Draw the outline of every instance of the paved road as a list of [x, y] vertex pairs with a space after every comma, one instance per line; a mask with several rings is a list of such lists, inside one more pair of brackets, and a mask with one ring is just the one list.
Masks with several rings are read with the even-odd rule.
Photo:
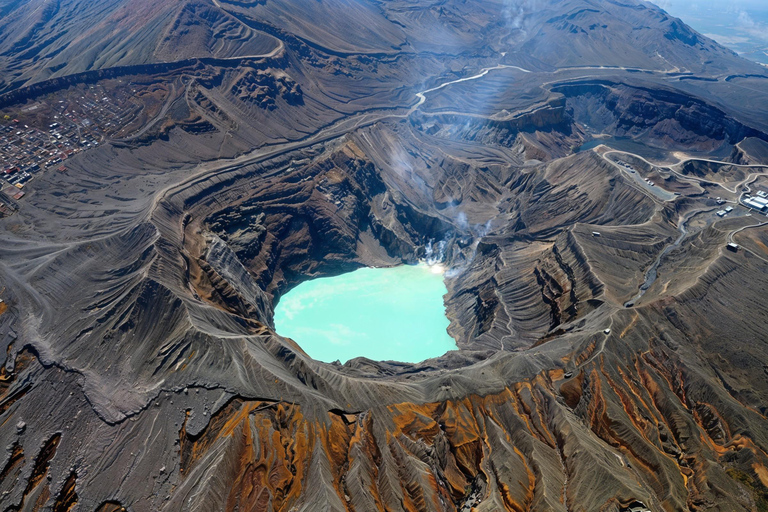
[[[718, 160], [701, 158], [695, 157], [680, 159], [676, 163], [669, 165], [654, 163], [639, 155], [626, 151], [612, 149], [603, 154], [606, 155], [611, 153], [624, 154], [629, 155], [640, 160], [653, 167], [659, 167], [668, 170], [680, 178], [687, 181], [694, 181], [702, 183], [711, 183], [716, 185], [731, 193], [737, 193], [739, 188], [756, 176], [768, 175], [768, 166], [764, 165], [750, 164], [736, 164]], [[767, 169], [765, 172], [760, 172], [750, 173], [745, 179], [740, 182], [732, 189], [729, 188], [722, 184], [705, 179], [683, 174], [676, 170], [675, 167], [679, 167], [690, 161], [700, 161], [742, 168]]]
[[[642, 191], [662, 201], [667, 202], [674, 200], [677, 196], [673, 193], [659, 187], [655, 185], [651, 185], [647, 182], [636, 172], [632, 173], [625, 167], [620, 165], [607, 157], [607, 155], [615, 153], [620, 154], [624, 154], [634, 156], [638, 156], [625, 151], [610, 150], [600, 155], [602, 158], [617, 168], [639, 186], [641, 187]], [[649, 163], [651, 166], [655, 167], [654, 165]]]
[[[340, 137], [346, 133], [377, 123], [385, 119], [396, 118], [406, 118], [413, 114], [426, 100], [426, 95], [454, 84], [482, 78], [492, 71], [502, 69], [515, 69], [527, 73], [531, 71], [515, 66], [500, 65], [482, 69], [479, 73], [472, 76], [445, 82], [437, 86], [416, 93], [417, 102], [403, 114], [394, 113], [399, 107], [373, 112], [354, 114], [336, 121], [316, 133], [295, 141], [262, 148], [221, 163], [206, 163], [200, 164], [192, 175], [180, 182], [170, 185], [156, 194], [150, 212], [150, 216], [156, 209], [158, 204], [170, 193], [175, 189], [179, 190], [222, 173], [229, 172], [246, 165], [262, 162], [286, 153]], [[264, 177], [272, 176], [282, 171], [277, 170]]]

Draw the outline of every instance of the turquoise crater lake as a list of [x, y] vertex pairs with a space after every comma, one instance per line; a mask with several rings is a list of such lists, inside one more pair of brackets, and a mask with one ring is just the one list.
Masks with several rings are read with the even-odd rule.
[[364, 268], [335, 277], [319, 278], [301, 283], [280, 299], [275, 310], [275, 328], [280, 335], [294, 339], [311, 358], [327, 362], [339, 360], [344, 362], [361, 355], [374, 360], [392, 360], [404, 362], [417, 362], [442, 355], [458, 348], [446, 330], [449, 325], [442, 298], [447, 291], [442, 274], [433, 272], [427, 265], [403, 265], [389, 268]]

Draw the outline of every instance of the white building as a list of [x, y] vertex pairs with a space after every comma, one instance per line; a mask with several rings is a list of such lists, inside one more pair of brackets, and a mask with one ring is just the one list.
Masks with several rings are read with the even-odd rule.
[[745, 198], [743, 201], [744, 204], [752, 208], [754, 208], [758, 210], [762, 210], [766, 205], [766, 203], [758, 202], [758, 199], [754, 198]]

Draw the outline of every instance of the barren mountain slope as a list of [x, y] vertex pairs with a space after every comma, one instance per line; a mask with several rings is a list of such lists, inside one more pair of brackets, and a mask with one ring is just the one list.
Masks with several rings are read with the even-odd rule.
[[[768, 305], [768, 226], [739, 202], [742, 191], [765, 187], [768, 102], [757, 88], [748, 109], [739, 98], [749, 83], [768, 84], [762, 72], [647, 3], [587, 0], [555, 2], [267, 2], [0, 3], [0, 48], [9, 76], [0, 99], [3, 112], [48, 131], [58, 107], [73, 111], [93, 87], [118, 111], [99, 144], [35, 174], [19, 201], [3, 196], [16, 210], [0, 221], [0, 336], [7, 350], [0, 381], [0, 506], [7, 510], [508, 511], [757, 511], [768, 504]], [[343, 365], [314, 362], [297, 343], [274, 332], [273, 307], [284, 293], [304, 280], [360, 268], [416, 262], [436, 242], [443, 242], [449, 330], [460, 349], [417, 364], [355, 359]], [[735, 207], [722, 218], [716, 196]]]
[[279, 41], [269, 35], [253, 30], [207, 1], [120, 1], [112, 2], [33, 0], [29, 2], [8, 2], [0, 19], [0, 63], [2, 71], [1, 91], [53, 77], [96, 69], [198, 58], [227, 58], [267, 54], [279, 47]]

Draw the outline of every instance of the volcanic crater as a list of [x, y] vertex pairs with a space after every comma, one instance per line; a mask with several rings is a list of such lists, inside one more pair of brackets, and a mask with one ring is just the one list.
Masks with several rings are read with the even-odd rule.
[[[48, 160], [27, 184], [0, 191], [0, 337], [7, 351], [0, 377], [0, 505], [8, 510], [507, 511], [762, 510], [768, 502], [768, 344], [764, 292], [768, 270], [768, 225], [746, 199], [768, 189], [768, 74], [646, 2], [587, 0], [521, 2], [511, 11], [508, 2], [227, 1], [141, 2], [33, 2], [0, 5], [0, 108], [14, 126], [8, 148], [39, 132], [70, 136], [84, 150]], [[318, 362], [274, 330], [274, 305], [301, 281], [360, 269], [415, 263], [434, 256], [446, 269], [446, 311], [458, 350], [416, 364], [356, 358], [343, 364]]]

